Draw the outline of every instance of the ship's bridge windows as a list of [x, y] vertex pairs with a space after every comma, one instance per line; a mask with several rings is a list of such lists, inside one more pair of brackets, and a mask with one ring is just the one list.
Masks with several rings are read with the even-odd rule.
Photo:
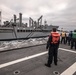
[[35, 32], [35, 30], [28, 30], [31, 32]]
[[23, 32], [23, 30], [20, 30], [20, 32]]
[[31, 30], [30, 30], [18, 29], [17, 32], [31, 32]]
[[52, 30], [30, 30], [18, 29], [17, 32], [50, 32]]
[[19, 30], [18, 28], [17, 32], [25, 32], [25, 30], [20, 30], [22, 29]]
[[16, 31], [19, 32], [19, 30]]

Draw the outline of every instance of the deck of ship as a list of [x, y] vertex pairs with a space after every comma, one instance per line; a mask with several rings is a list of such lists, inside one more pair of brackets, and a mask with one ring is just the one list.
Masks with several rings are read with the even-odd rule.
[[[70, 46], [62, 44], [61, 43], [59, 48], [58, 55], [58, 64], [56, 67], [53, 62], [50, 69], [44, 65], [47, 61], [48, 53], [47, 55], [46, 46], [45, 44], [43, 45], [39, 45], [30, 47], [17, 49], [15, 50], [16, 49], [4, 51], [2, 52], [1, 50], [0, 55], [0, 75], [76, 75], [76, 50], [72, 49], [71, 51]], [[53, 74], [56, 73], [59, 72], [59, 74]]]

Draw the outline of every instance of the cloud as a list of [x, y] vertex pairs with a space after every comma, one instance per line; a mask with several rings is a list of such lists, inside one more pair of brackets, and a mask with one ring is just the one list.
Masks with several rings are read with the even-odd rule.
[[20, 12], [23, 13], [23, 19], [27, 20], [27, 18], [31, 17], [35, 20], [37, 20], [37, 18], [39, 18], [42, 14], [43, 16], [43, 20], [44, 20], [46, 19], [49, 24], [52, 24], [62, 26], [60, 25], [64, 26], [64, 27], [69, 25], [73, 27], [73, 24], [75, 28], [76, 20], [76, 0], [14, 0], [16, 1], [12, 0], [14, 1], [8, 0], [0, 0], [0, 10], [2, 10], [2, 19], [5, 20], [11, 20], [9, 19], [13, 18], [13, 14], [16, 14], [18, 18]]

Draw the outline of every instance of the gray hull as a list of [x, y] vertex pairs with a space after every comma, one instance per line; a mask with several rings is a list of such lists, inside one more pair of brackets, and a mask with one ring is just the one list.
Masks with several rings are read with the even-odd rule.
[[49, 32], [26, 32], [20, 33], [16, 33], [16, 37], [14, 33], [15, 32], [11, 33], [0, 33], [0, 41], [6, 40], [10, 40], [21, 39], [34, 38], [41, 37], [45, 37], [49, 35]]
[[41, 28], [37, 28], [27, 27], [26, 28], [22, 27], [0, 27], [0, 41], [6, 40], [10, 40], [23, 39], [34, 38], [43, 37], [47, 37], [50, 33], [53, 27], [56, 28], [58, 28], [58, 26], [48, 26], [45, 28], [46, 27]]

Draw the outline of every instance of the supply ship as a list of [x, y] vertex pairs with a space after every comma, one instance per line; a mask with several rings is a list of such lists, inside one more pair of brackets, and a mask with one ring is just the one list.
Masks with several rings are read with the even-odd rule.
[[[45, 22], [44, 20], [44, 26], [42, 23], [42, 16], [43, 18], [42, 14], [37, 20], [38, 21], [34, 21], [30, 16], [29, 19], [29, 26], [28, 23], [24, 24], [22, 22], [22, 13], [19, 13], [19, 18], [16, 18], [16, 15], [14, 15], [13, 23], [12, 20], [9, 22], [8, 21], [4, 22], [4, 25], [0, 26], [0, 41], [1, 41], [5, 40], [3, 41], [8, 40], [15, 40], [19, 39], [17, 40], [22, 39], [34, 38], [43, 37], [47, 37], [50, 33], [52, 29], [53, 28], [57, 28], [58, 30], [58, 26], [48, 25], [46, 20]], [[19, 20], [18, 24], [17, 21], [17, 20]]]

